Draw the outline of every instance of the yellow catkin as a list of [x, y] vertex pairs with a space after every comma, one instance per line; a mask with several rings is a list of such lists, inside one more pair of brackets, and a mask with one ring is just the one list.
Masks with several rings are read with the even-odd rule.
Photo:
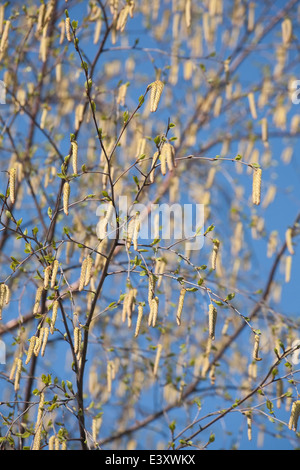
[[253, 352], [252, 356], [255, 361], [261, 361], [261, 358], [259, 358], [259, 353], [260, 339], [260, 335], [256, 334], [255, 333], [254, 342]]
[[15, 375], [16, 370], [17, 366], [17, 362], [18, 358], [16, 357], [15, 357], [13, 362], [9, 377], [9, 381], [10, 380], [12, 381]]
[[291, 275], [292, 261], [292, 256], [290, 255], [286, 257], [285, 266], [285, 281], [286, 283], [290, 282]]
[[36, 423], [35, 428], [35, 434], [33, 443], [32, 450], [39, 450], [40, 448], [41, 437], [43, 421], [43, 409], [45, 397], [44, 398], [44, 393], [41, 393]]
[[139, 304], [138, 309], [138, 313], [136, 325], [135, 334], [134, 336], [137, 337], [139, 333], [142, 320], [143, 312], [143, 305]]
[[150, 94], [150, 110], [151, 112], [155, 112], [157, 110], [164, 86], [163, 82], [159, 80], [155, 80], [152, 84], [148, 86], [151, 87]]
[[214, 244], [211, 259], [211, 267], [214, 271], [216, 268], [217, 259], [220, 243], [221, 242], [217, 239], [216, 238], [213, 242]]
[[255, 26], [255, 3], [250, 1], [248, 11], [248, 15], [247, 28], [249, 32], [253, 31], [253, 30]]
[[0, 34], [4, 33], [3, 32], [4, 21], [5, 13], [5, 6], [6, 5], [2, 4], [0, 6]]
[[9, 185], [10, 195], [10, 199], [13, 205], [15, 202], [15, 192], [16, 174], [16, 170], [15, 168], [11, 168], [9, 172]]
[[72, 40], [71, 35], [71, 31], [70, 18], [68, 17], [66, 17], [65, 22], [65, 27], [66, 37], [69, 42], [73, 41]]
[[258, 205], [260, 204], [261, 196], [261, 184], [262, 170], [259, 168], [253, 170], [253, 175], [252, 194], [252, 201], [254, 205]]
[[43, 29], [44, 23], [44, 19], [46, 7], [46, 3], [45, 5], [44, 3], [39, 6], [38, 14], [37, 29], [38, 33], [41, 33]]
[[72, 150], [72, 159], [73, 173], [76, 174], [78, 173], [78, 167], [77, 169], [78, 161], [78, 145], [77, 141], [73, 141], [71, 142]]
[[58, 300], [53, 301], [52, 314], [50, 326], [50, 333], [52, 334], [54, 333], [55, 325], [57, 317], [59, 303]]
[[268, 140], [268, 123], [267, 118], [263, 118], [261, 121], [261, 130], [262, 140], [263, 142], [267, 142]]
[[10, 297], [10, 290], [8, 286], [6, 284], [2, 283], [1, 285], [0, 283], [0, 321], [2, 318], [2, 311], [3, 307], [9, 303]]
[[56, 436], [54, 435], [50, 437], [48, 443], [48, 450], [55, 450], [55, 442]]
[[88, 263], [87, 258], [85, 258], [82, 263], [81, 268], [81, 272], [79, 282], [79, 286], [78, 290], [81, 291], [82, 291], [85, 285], [86, 277], [87, 265]]
[[70, 193], [70, 185], [67, 181], [64, 183], [63, 190], [63, 209], [65, 214], [68, 215], [69, 213], [68, 209]]
[[170, 143], [165, 143], [163, 146], [163, 152], [164, 150], [167, 166], [169, 171], [171, 171], [176, 167], [175, 152], [174, 146]]
[[298, 401], [293, 402], [292, 406], [291, 413], [288, 425], [289, 429], [292, 430], [297, 431], [298, 420], [300, 412], [300, 400], [296, 400]]
[[27, 357], [25, 362], [26, 366], [30, 361], [34, 352], [35, 343], [37, 338], [35, 337], [37, 336], [32, 336], [29, 341], [29, 347], [27, 353]]
[[279, 378], [276, 382], [276, 394], [277, 398], [276, 403], [277, 408], [280, 409], [283, 397], [283, 381], [280, 379]]
[[286, 245], [289, 252], [292, 256], [294, 254], [294, 250], [292, 240], [293, 234], [293, 230], [290, 226], [286, 231], [285, 235]]
[[58, 273], [59, 264], [58, 260], [54, 260], [52, 268], [51, 279], [51, 285], [50, 283], [51, 288], [54, 288], [55, 286], [57, 273]]
[[45, 128], [46, 120], [48, 113], [48, 108], [46, 107], [44, 107], [42, 111], [40, 123], [40, 128], [43, 129]]
[[126, 320], [127, 314], [128, 294], [129, 293], [126, 293], [123, 300], [122, 318], [122, 322], [123, 324]]
[[112, 390], [112, 366], [111, 361], [108, 361], [107, 366], [107, 392], [110, 394]]
[[127, 319], [128, 327], [130, 328], [132, 324], [132, 313], [134, 309], [134, 306], [137, 293], [137, 289], [133, 288], [134, 289], [130, 289], [129, 293], [127, 294], [126, 307], [126, 315], [125, 320], [127, 316]]
[[14, 385], [14, 390], [17, 391], [19, 390], [20, 386], [20, 382], [22, 367], [22, 362], [21, 358], [18, 358], [17, 361], [16, 367], [16, 371]]
[[257, 119], [257, 114], [255, 100], [254, 93], [252, 92], [251, 91], [248, 95], [248, 99], [250, 111], [253, 119]]
[[52, 270], [52, 266], [47, 266], [44, 271], [44, 289], [47, 289], [49, 287], [50, 275]]
[[216, 307], [212, 304], [209, 304], [209, 311], [208, 313], [209, 317], [208, 321], [209, 329], [209, 336], [213, 341], [215, 338], [215, 331], [217, 316], [217, 311]]
[[92, 270], [93, 264], [93, 258], [90, 256], [89, 255], [86, 259], [86, 268], [85, 273], [84, 286], [86, 286], [90, 283]]
[[292, 23], [290, 19], [289, 18], [285, 18], [282, 23], [281, 25], [282, 29], [282, 38], [283, 44], [287, 45], [290, 41], [291, 41], [293, 32], [292, 29]]
[[158, 343], [156, 351], [156, 355], [153, 368], [153, 373], [154, 377], [156, 377], [158, 372], [159, 363], [161, 355], [162, 349], [162, 345]]
[[36, 337], [36, 339], [34, 347], [34, 351], [33, 351], [35, 356], [37, 357], [39, 354], [41, 347], [42, 343], [42, 339], [39, 335], [39, 337]]
[[47, 343], [50, 331], [48, 327], [44, 327], [46, 328], [43, 328], [43, 339], [41, 349], [41, 356], [43, 357], [45, 353], [45, 350]]
[[249, 441], [253, 440], [252, 439], [252, 413], [250, 411], [245, 413], [247, 420], [247, 436]]
[[156, 325], [158, 314], [159, 299], [156, 295], [151, 301], [151, 314], [152, 326], [155, 327]]
[[179, 298], [177, 311], [176, 316], [176, 321], [178, 326], [182, 325], [181, 324], [181, 317], [183, 308], [184, 300], [186, 292], [186, 289], [184, 288], [182, 288], [180, 292], [180, 294]]
[[79, 327], [75, 327], [74, 330], [74, 353], [77, 354], [78, 354], [80, 350], [81, 338], [81, 329]]
[[191, 20], [192, 16], [191, 11], [191, 0], [186, 0], [185, 5], [185, 19], [186, 27], [189, 28], [191, 24]]
[[156, 277], [153, 273], [149, 273], [149, 277], [148, 292], [148, 299], [149, 307], [151, 304], [151, 300], [153, 299], [155, 290], [156, 281]]
[[138, 236], [140, 229], [141, 224], [140, 221], [138, 214], [137, 213], [135, 220], [134, 228], [133, 233], [133, 237], [132, 237], [134, 249], [136, 252], [138, 249]]
[[10, 26], [11, 24], [10, 20], [6, 20], [4, 27], [3, 33], [1, 38], [0, 47], [0, 51], [1, 53], [4, 52], [5, 48], [6, 47], [9, 33]]

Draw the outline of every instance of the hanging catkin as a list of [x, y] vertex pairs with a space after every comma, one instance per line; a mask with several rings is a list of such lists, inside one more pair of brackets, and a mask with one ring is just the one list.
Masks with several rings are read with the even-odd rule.
[[72, 149], [72, 159], [73, 173], [76, 174], [78, 173], [78, 167], [77, 169], [78, 161], [78, 145], [77, 141], [73, 140], [71, 143]]
[[54, 332], [55, 325], [57, 317], [59, 303], [58, 300], [53, 301], [52, 314], [50, 326], [50, 333], [53, 334]]
[[16, 174], [16, 170], [15, 168], [11, 168], [9, 172], [9, 183], [10, 199], [13, 205], [15, 202], [15, 192]]
[[261, 361], [261, 358], [259, 358], [259, 351], [260, 339], [260, 335], [256, 334], [255, 335], [254, 340], [253, 355], [253, 359], [256, 361]]
[[67, 181], [64, 183], [63, 190], [63, 209], [65, 214], [68, 215], [69, 213], [68, 209], [70, 193], [70, 185]]
[[48, 327], [44, 327], [46, 328], [43, 328], [43, 337], [41, 349], [41, 356], [44, 356], [45, 352], [45, 350], [47, 343], [50, 331]]
[[6, 47], [8, 38], [9, 30], [11, 24], [10, 20], [6, 20], [3, 32], [1, 39], [0, 46], [0, 51], [1, 53], [4, 52], [5, 48]]
[[153, 370], [153, 374], [155, 378], [157, 375], [159, 364], [160, 359], [162, 350], [162, 345], [160, 344], [158, 344], [157, 347], [155, 360]]
[[49, 285], [51, 270], [52, 272], [52, 266], [50, 265], [51, 266], [47, 266], [44, 271], [44, 289], [47, 289]]
[[261, 184], [262, 170], [259, 168], [253, 170], [253, 175], [252, 194], [252, 201], [254, 205], [258, 205], [260, 204], [261, 196]]
[[27, 365], [29, 363], [34, 352], [35, 343], [37, 338], [35, 337], [37, 336], [32, 336], [29, 341], [29, 347], [27, 353], [27, 357], [25, 363]]
[[3, 307], [9, 303], [10, 297], [10, 290], [8, 286], [6, 284], [2, 283], [1, 285], [0, 283], [0, 321], [2, 318], [2, 311]]
[[180, 292], [180, 294], [179, 298], [177, 311], [176, 316], [176, 321], [178, 326], [182, 325], [181, 324], [181, 317], [183, 308], [184, 300], [186, 292], [186, 289], [184, 288], [182, 288]]
[[248, 95], [248, 99], [250, 111], [253, 119], [257, 119], [256, 105], [255, 102], [254, 93], [252, 92], [251, 91]]
[[216, 269], [216, 265], [218, 252], [219, 251], [220, 241], [218, 239], [214, 239], [213, 244], [214, 242], [213, 250], [211, 258], [211, 267], [214, 271]]
[[135, 335], [133, 336], [137, 337], [139, 333], [142, 319], [143, 313], [143, 305], [139, 304], [138, 309], [138, 315], [136, 324]]
[[43, 290], [44, 290], [43, 286], [41, 286], [37, 288], [35, 300], [33, 311], [33, 315], [36, 315], [38, 312], [41, 298]]
[[300, 411], [300, 400], [296, 400], [298, 401], [293, 402], [292, 406], [291, 413], [288, 426], [290, 430], [292, 430], [297, 431], [298, 417], [299, 419]]
[[155, 112], [157, 110], [158, 106], [161, 96], [164, 86], [163, 82], [159, 80], [155, 80], [152, 84], [148, 86], [151, 87], [150, 94], [150, 110], [151, 112]]
[[51, 288], [55, 288], [56, 278], [58, 271], [59, 263], [57, 259], [53, 262], [51, 277], [51, 285], [50, 283]]
[[151, 305], [150, 307], [151, 311], [150, 315], [151, 315], [152, 326], [155, 327], [156, 325], [158, 314], [159, 299], [156, 295], [151, 301]]
[[217, 316], [217, 311], [216, 307], [212, 304], [209, 304], [209, 313], [208, 311], [209, 319], [209, 336], [213, 341], [215, 338], [215, 331]]
[[71, 35], [71, 31], [70, 18], [68, 17], [66, 17], [65, 22], [65, 27], [66, 37], [69, 42], [73, 41], [72, 40]]
[[294, 250], [292, 240], [293, 234], [293, 230], [290, 226], [286, 231], [285, 235], [286, 245], [289, 252], [292, 256], [294, 254]]
[[291, 41], [292, 37], [292, 23], [290, 19], [289, 18], [285, 18], [282, 23], [281, 25], [282, 27], [282, 40], [284, 45], [286, 45]]

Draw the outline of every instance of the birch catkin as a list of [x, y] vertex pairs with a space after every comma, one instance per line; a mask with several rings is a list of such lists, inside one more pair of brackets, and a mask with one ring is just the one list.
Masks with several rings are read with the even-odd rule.
[[180, 294], [179, 298], [177, 311], [176, 316], [176, 321], [178, 326], [182, 325], [181, 324], [181, 317], [183, 308], [184, 300], [186, 292], [186, 289], [184, 288], [182, 288], [180, 292]]
[[261, 358], [259, 358], [259, 351], [260, 339], [260, 335], [256, 334], [254, 338], [253, 358], [256, 361], [261, 361]]
[[157, 375], [159, 364], [160, 359], [162, 350], [162, 345], [160, 344], [158, 344], [156, 352], [156, 355], [153, 370], [153, 374], [156, 378]]
[[282, 40], [284, 45], [286, 45], [291, 41], [292, 37], [292, 23], [290, 19], [289, 18], [285, 18], [282, 23], [281, 25], [282, 27]]
[[253, 91], [248, 94], [248, 99], [250, 111], [253, 119], [257, 119], [257, 114], [255, 100]]
[[53, 304], [52, 310], [52, 314], [50, 326], [50, 333], [53, 334], [54, 332], [55, 325], [57, 317], [59, 303], [58, 300], [55, 300]]
[[71, 35], [71, 31], [70, 18], [68, 17], [66, 17], [65, 22], [65, 27], [66, 37], [69, 42], [73, 41], [72, 40]]
[[14, 168], [12, 168], [9, 173], [9, 181], [10, 199], [13, 205], [15, 202], [15, 192], [16, 174], [16, 169]]
[[27, 354], [27, 357], [25, 362], [26, 366], [30, 361], [34, 352], [35, 343], [37, 338], [35, 337], [37, 336], [32, 336], [29, 341], [29, 346]]
[[151, 310], [150, 315], [153, 328], [154, 326], [155, 328], [156, 324], [158, 313], [159, 299], [156, 295], [151, 301], [151, 304], [150, 308]]
[[70, 193], [70, 185], [67, 181], [64, 183], [63, 190], [63, 209], [65, 214], [68, 215], [69, 213], [68, 209]]
[[300, 400], [296, 400], [298, 401], [293, 402], [292, 406], [291, 413], [288, 426], [290, 430], [298, 431], [297, 430], [298, 420], [300, 413]]
[[253, 171], [253, 176], [252, 195], [252, 201], [254, 205], [258, 205], [260, 204], [261, 196], [261, 182], [262, 170], [259, 168], [258, 168]]
[[133, 336], [137, 337], [139, 333], [142, 319], [143, 313], [143, 305], [139, 304], [138, 309], [138, 315], [136, 324], [135, 335]]
[[14, 390], [17, 391], [18, 391], [20, 386], [20, 382], [22, 367], [22, 359], [18, 357], [16, 367], [16, 371], [14, 385]]
[[220, 241], [217, 239], [216, 239], [212, 242], [214, 243], [212, 255], [211, 260], [211, 267], [214, 271], [216, 269], [216, 265], [218, 252], [219, 251]]
[[293, 231], [293, 230], [290, 226], [286, 231], [285, 235], [286, 245], [289, 252], [292, 256], [294, 254], [294, 250], [292, 241]]
[[55, 288], [56, 278], [58, 271], [59, 264], [58, 260], [54, 260], [52, 268], [51, 279], [51, 288]]
[[40, 286], [37, 290], [35, 300], [33, 311], [33, 315], [39, 314], [38, 313], [39, 307], [42, 294], [43, 290], [44, 290], [43, 286]]
[[150, 96], [150, 110], [151, 112], [155, 112], [157, 110], [164, 86], [163, 82], [159, 80], [155, 80], [152, 84], [148, 86], [151, 87]]
[[76, 174], [78, 173], [78, 167], [77, 169], [78, 161], [78, 145], [77, 141], [73, 141], [71, 142], [72, 150], [72, 159], [73, 173]]
[[0, 321], [2, 318], [2, 311], [3, 307], [9, 303], [10, 297], [10, 292], [9, 288], [6, 284], [2, 283], [1, 285], [0, 283]]
[[9, 30], [11, 24], [10, 20], [6, 20], [3, 32], [1, 39], [0, 46], [0, 51], [1, 53], [4, 52], [5, 48], [6, 47], [8, 38]]
[[50, 331], [48, 327], [44, 327], [46, 328], [43, 328], [43, 337], [41, 349], [41, 356], [44, 356], [45, 352], [46, 345], [48, 340], [48, 338]]
[[215, 331], [217, 316], [217, 311], [216, 307], [212, 304], [209, 304], [209, 336], [213, 341], [215, 338]]

